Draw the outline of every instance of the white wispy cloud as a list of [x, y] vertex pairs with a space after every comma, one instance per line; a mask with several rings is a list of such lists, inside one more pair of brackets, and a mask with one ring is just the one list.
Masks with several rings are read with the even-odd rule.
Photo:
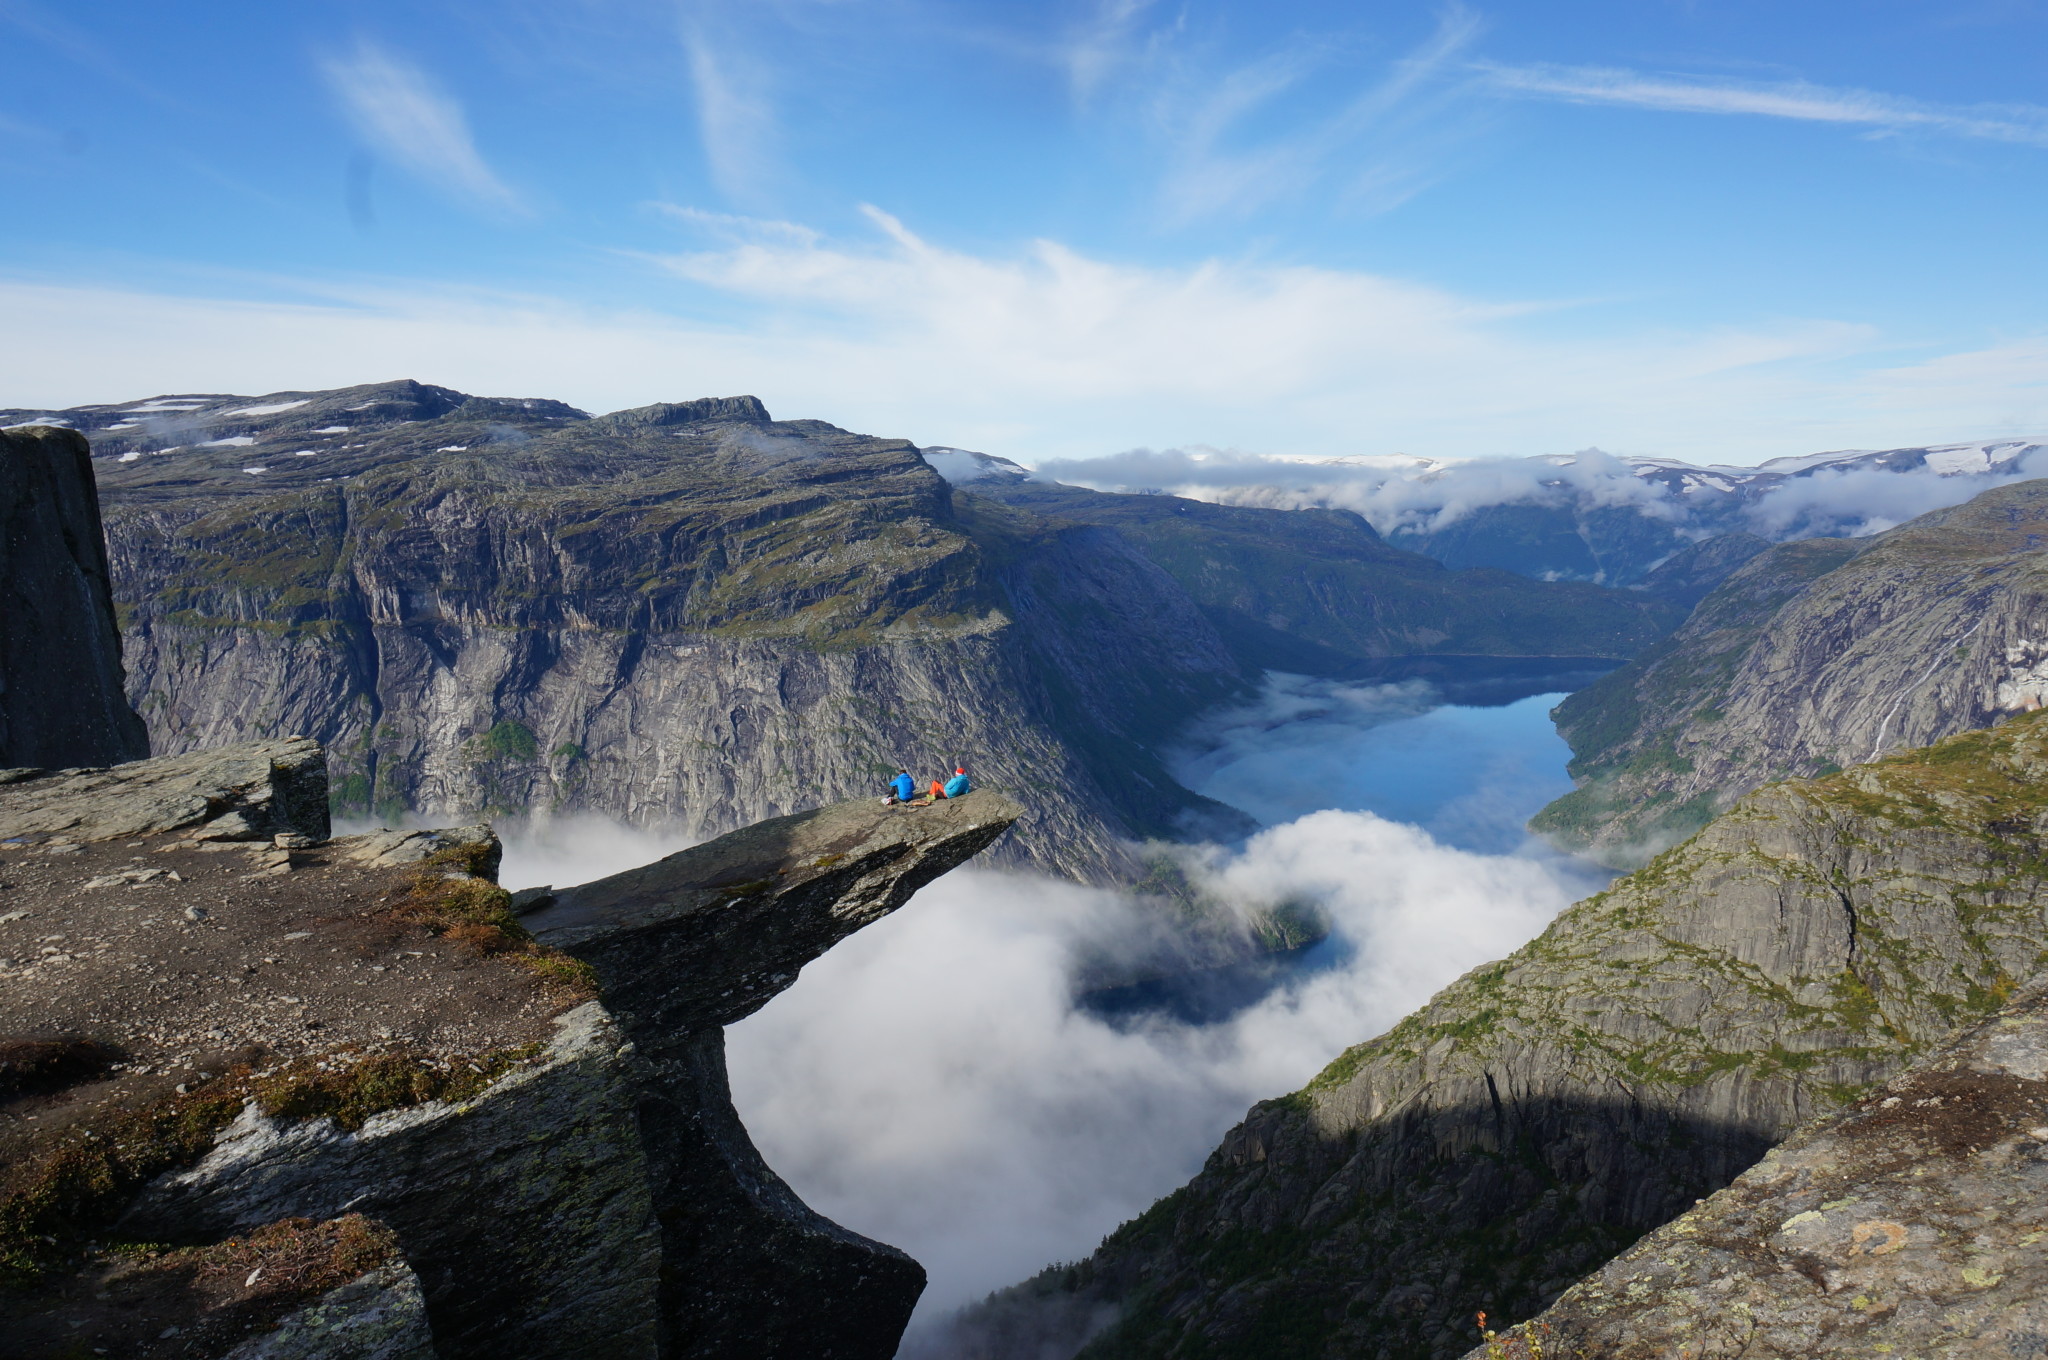
[[[1216, 70], [1201, 54], [1179, 53], [1155, 83], [1148, 119], [1169, 154], [1161, 195], [1169, 217], [1179, 222], [1219, 214], [1249, 214], [1328, 179], [1380, 209], [1398, 203], [1426, 182], [1441, 158], [1460, 91], [1470, 80], [1464, 56], [1484, 27], [1476, 13], [1455, 3], [1441, 10], [1435, 30], [1412, 50], [1332, 103], [1308, 89], [1316, 81], [1328, 82], [1352, 57], [1347, 43], [1328, 37], [1299, 40], [1249, 61]], [[1291, 98], [1325, 103], [1320, 112], [1275, 113]]]
[[1871, 327], [1826, 319], [1765, 319], [1729, 328], [1598, 326], [1585, 310], [1553, 323], [1550, 307], [1471, 296], [1360, 271], [1220, 259], [1160, 268], [1102, 259], [1049, 239], [1012, 252], [950, 249], [875, 211], [876, 237], [853, 242], [738, 224], [710, 247], [653, 261], [673, 284], [639, 282], [640, 308], [594, 309], [543, 297], [464, 293], [410, 281], [315, 288], [302, 280], [226, 280], [215, 288], [306, 301], [239, 301], [133, 289], [70, 287], [0, 275], [0, 312], [17, 323], [0, 333], [1, 405], [58, 406], [185, 390], [267, 392], [408, 375], [486, 394], [554, 396], [597, 411], [689, 396], [758, 393], [779, 415], [820, 417], [851, 429], [985, 450], [1030, 462], [1131, 448], [1206, 445], [1311, 457], [1402, 452], [1440, 458], [1565, 452], [1586, 447], [1732, 463], [1843, 447], [1895, 447], [2037, 431], [2048, 424], [2041, 337], [2017, 337], [1995, 348], [1903, 346]]
[[1155, 0], [1097, 0], [1083, 21], [1074, 26], [1056, 49], [1059, 64], [1065, 68], [1072, 96], [1077, 104], [1088, 104], [1118, 70], [1136, 59], [1142, 46], [1140, 19], [1154, 6]]
[[779, 130], [769, 76], [737, 40], [712, 30], [708, 17], [687, 26], [682, 36], [697, 114], [700, 143], [712, 181], [729, 199], [746, 205], [765, 202], [778, 164]]
[[1757, 83], [1650, 74], [1615, 68], [1543, 65], [1515, 66], [1484, 62], [1476, 64], [1491, 89], [1511, 95], [1586, 104], [1607, 104], [1676, 112], [1759, 116], [1856, 126], [1889, 133], [1921, 131], [2048, 148], [2048, 108], [2026, 104], [1947, 106], [1920, 102], [1866, 90], [1832, 88], [1801, 82]]
[[713, 211], [686, 205], [657, 203], [650, 205], [663, 214], [711, 237], [729, 242], [778, 242], [812, 247], [822, 241], [822, 234], [812, 228], [794, 222]]
[[431, 185], [451, 192], [490, 211], [520, 215], [529, 211], [520, 196], [493, 171], [477, 149], [463, 107], [419, 69], [365, 39], [350, 55], [324, 61], [322, 70], [353, 125], [372, 146]]

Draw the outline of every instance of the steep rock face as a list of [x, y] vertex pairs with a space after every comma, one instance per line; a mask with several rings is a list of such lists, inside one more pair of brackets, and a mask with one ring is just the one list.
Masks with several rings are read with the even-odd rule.
[[147, 732], [127, 702], [98, 503], [87, 440], [70, 429], [35, 426], [0, 430], [0, 767], [100, 765], [147, 756]]
[[[885, 808], [871, 799], [788, 816], [535, 903], [523, 929], [488, 878], [496, 843], [414, 833], [376, 835], [284, 850], [170, 836], [101, 843], [13, 837], [0, 928], [10, 985], [0, 992], [0, 1051], [31, 1026], [78, 1050], [83, 1068], [0, 1090], [0, 1270], [32, 1289], [20, 1311], [35, 1336], [93, 1340], [62, 1320], [92, 1311], [122, 1267], [90, 1242], [192, 1243], [202, 1262], [290, 1225], [361, 1215], [391, 1233], [406, 1273], [301, 1310], [296, 1331], [366, 1337], [362, 1354], [412, 1354], [403, 1305], [414, 1278], [439, 1356], [887, 1358], [924, 1283], [915, 1261], [817, 1217], [759, 1160], [726, 1093], [721, 1029], [787, 987], [803, 964], [995, 841], [1021, 810], [980, 791], [924, 809]], [[69, 953], [33, 955], [18, 946], [55, 928]]]
[[1713, 537], [1675, 552], [1632, 587], [1689, 611], [1739, 568], [1773, 546], [1769, 540], [1747, 532], [1732, 532]]
[[1727, 1188], [1662, 1228], [1576, 1286], [1537, 1319], [1469, 1352], [1467, 1360], [1554, 1354], [1629, 1360], [1767, 1354], [1809, 1356], [1932, 1355], [1996, 1358], [2037, 1355], [2048, 1348], [2048, 1258], [2038, 1247], [2048, 1215], [2048, 1005], [2039, 993], [2000, 1012], [1842, 1112], [1825, 1118], [1779, 1145]]
[[1036, 1332], [1026, 1313], [1082, 1324], [1114, 1302], [1122, 1319], [1081, 1351], [1086, 1357], [1447, 1356], [1466, 1349], [1477, 1309], [1507, 1321], [1531, 1315], [1624, 1245], [1725, 1183], [1804, 1118], [1851, 1100], [1968, 1020], [1990, 1012], [2041, 966], [2048, 923], [2048, 715], [2032, 716], [1818, 781], [1777, 785], [1752, 794], [1690, 841], [1561, 916], [1541, 937], [1510, 957], [1465, 976], [1382, 1037], [1348, 1051], [1299, 1094], [1256, 1107], [1191, 1183], [1112, 1235], [1087, 1262], [1050, 1273], [964, 1323], [983, 1355], [1031, 1354], [1000, 1339]]
[[1703, 600], [1681, 630], [1559, 706], [1555, 718], [1576, 753], [1571, 769], [1580, 788], [1541, 811], [1532, 826], [1625, 868], [1696, 829], [1735, 798], [1773, 778], [1821, 773], [1987, 724], [2048, 694], [2048, 482], [2036, 480], [1999, 489], [1866, 540], [1821, 539], [1781, 545], [1752, 559]]
[[[1355, 515], [1213, 507], [1167, 498], [1070, 496], [1045, 505], [954, 494], [915, 447], [810, 421], [773, 421], [752, 397], [669, 403], [593, 418], [558, 403], [475, 398], [410, 382], [328, 392], [176, 398], [65, 413], [96, 440], [126, 624], [132, 691], [166, 751], [301, 731], [328, 744], [340, 809], [452, 817], [592, 811], [709, 835], [813, 801], [872, 792], [902, 763], [923, 777], [964, 757], [983, 783], [1022, 800], [1034, 830], [996, 853], [1079, 878], [1122, 873], [1124, 841], [1228, 822], [1228, 812], [1176, 785], [1157, 752], [1201, 709], [1245, 695], [1261, 666], [1350, 674], [1363, 662], [1414, 652], [1550, 659], [1563, 652], [1618, 659], [1660, 634], [1669, 609], [1639, 596], [1443, 569], [1380, 543]], [[1014, 478], [980, 478], [975, 490], [1003, 490]]]
[[[1009, 854], [1055, 872], [1098, 878], [1120, 863], [1120, 839], [1162, 833], [1204, 801], [1174, 785], [1155, 756], [1124, 744], [1118, 766], [1086, 760], [1117, 713], [1142, 706], [1163, 725], [1243, 688], [1244, 670], [1165, 578], [1112, 539], [1041, 536], [1051, 596], [1069, 618], [1113, 627], [1123, 664], [1078, 705], [1050, 689], [1037, 664], [1053, 621], [1019, 625], [1020, 610], [954, 515], [947, 486], [904, 441], [863, 438], [814, 421], [773, 422], [751, 397], [664, 405], [592, 419], [545, 402], [541, 410], [390, 384], [300, 399], [286, 430], [239, 436], [264, 449], [310, 441], [311, 454], [197, 450], [104, 461], [135, 692], [166, 749], [187, 749], [261, 733], [304, 731], [328, 744], [340, 809], [456, 815], [595, 811], [708, 835], [818, 800], [876, 792], [901, 763], [926, 776], [965, 758], [981, 783], [1025, 800], [1036, 831]], [[1144, 677], [1138, 694], [1114, 694], [1117, 675]]]
[[1537, 582], [1499, 570], [1448, 570], [1431, 559], [1387, 545], [1362, 517], [1345, 510], [1280, 510], [1213, 504], [1168, 496], [1116, 495], [1057, 485], [976, 481], [971, 494], [1057, 520], [1114, 528], [1174, 578], [1238, 651], [1260, 666], [1335, 675], [1355, 671], [1362, 660], [1423, 655], [1553, 658], [1616, 658], [1631, 655], [1676, 624], [1677, 612], [1660, 600], [1574, 583]]

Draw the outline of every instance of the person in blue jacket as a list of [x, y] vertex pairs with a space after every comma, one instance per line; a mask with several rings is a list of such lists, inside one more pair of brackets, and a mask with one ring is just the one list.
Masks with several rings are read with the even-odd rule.
[[971, 791], [971, 784], [963, 765], [956, 768], [953, 776], [944, 786], [944, 796], [949, 799], [959, 797]]
[[908, 803], [916, 793], [916, 781], [908, 774], [907, 769], [899, 769], [898, 774], [890, 781], [891, 801], [899, 803]]

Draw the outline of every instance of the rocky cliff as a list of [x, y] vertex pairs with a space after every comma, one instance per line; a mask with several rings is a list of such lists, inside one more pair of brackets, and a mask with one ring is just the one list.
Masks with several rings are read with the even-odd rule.
[[553, 815], [580, 809], [709, 835], [808, 803], [875, 791], [900, 762], [925, 775], [965, 757], [982, 783], [1024, 803], [1033, 833], [998, 854], [1082, 878], [1121, 872], [1123, 841], [1178, 832], [1228, 814], [1176, 785], [1157, 752], [1200, 709], [1246, 693], [1260, 666], [1336, 667], [1412, 652], [1551, 659], [1561, 652], [1620, 659], [1662, 632], [1670, 611], [1639, 596], [1444, 569], [1383, 545], [1356, 516], [1215, 508], [1162, 497], [1117, 515], [957, 495], [909, 443], [854, 435], [817, 421], [774, 421], [751, 397], [668, 404], [593, 418], [555, 402], [483, 399], [410, 382], [325, 392], [171, 398], [63, 413], [95, 441], [135, 700], [163, 751], [300, 732], [327, 744], [339, 811], [385, 816]]
[[1347, 510], [1280, 510], [1206, 503], [1172, 496], [1110, 494], [1073, 487], [988, 478], [970, 483], [972, 495], [1062, 522], [1113, 529], [1174, 578], [1234, 649], [1256, 666], [1326, 675], [1366, 674], [1387, 658], [1527, 658], [1569, 669], [1588, 659], [1629, 656], [1678, 623], [1683, 612], [1662, 601], [1585, 584], [1537, 582], [1497, 569], [1450, 570], [1432, 559], [1387, 545], [1363, 518]]
[[339, 810], [359, 815], [547, 815], [583, 809], [707, 836], [821, 800], [875, 793], [900, 763], [926, 775], [966, 758], [982, 784], [1025, 800], [1036, 832], [1011, 853], [1042, 868], [1089, 878], [1111, 871], [1120, 838], [1157, 834], [1202, 804], [1132, 740], [1243, 686], [1242, 669], [1157, 571], [1117, 541], [1077, 534], [1041, 536], [1012, 572], [1039, 580], [1039, 614], [1056, 616], [1099, 666], [1080, 702], [1063, 702], [1040, 678], [1039, 639], [952, 508], [948, 487], [904, 441], [859, 437], [817, 422], [773, 422], [752, 398], [661, 405], [590, 420], [558, 403], [495, 401], [404, 383], [213, 406], [177, 416], [212, 439], [148, 452], [97, 431], [134, 693], [163, 750], [191, 749], [285, 730], [326, 743]]
[[497, 847], [487, 828], [323, 839], [318, 822], [291, 822], [314, 769], [302, 742], [10, 783], [0, 811], [0, 1281], [8, 1303], [0, 1355], [50, 1357], [92, 1351], [142, 1357], [775, 1357], [885, 1360], [924, 1283], [914, 1260], [817, 1217], [760, 1162], [727, 1096], [721, 1031], [793, 982], [803, 964], [996, 840], [1020, 810], [989, 792], [912, 811], [863, 800], [758, 824], [610, 880], [514, 902], [491, 881]]
[[1702, 601], [1682, 628], [1599, 682], [1570, 696], [1555, 712], [1560, 731], [1573, 746], [1577, 790], [1544, 809], [1531, 825], [1561, 841], [1626, 868], [1696, 829], [1736, 798], [1770, 779], [1820, 773], [1988, 724], [2048, 694], [2048, 484], [2038, 480], [2005, 487], [1868, 539], [1817, 539], [1780, 545], [1751, 558]]
[[1466, 1360], [1534, 1360], [1546, 1353], [1623, 1360], [1750, 1355], [2021, 1357], [2048, 1351], [2048, 1260], [2039, 1248], [2048, 1218], [2048, 1004], [2038, 992], [1975, 1027], [1842, 1112], [1825, 1117], [1775, 1148], [1735, 1182], [1610, 1262], [1532, 1322], [1487, 1339]]
[[1529, 1317], [1634, 1239], [1723, 1185], [1804, 1119], [1853, 1101], [1964, 1023], [1992, 1012], [2042, 966], [2048, 927], [2048, 715], [2030, 715], [1824, 779], [1775, 785], [1747, 796], [1693, 839], [1567, 912], [1522, 951], [1465, 976], [1386, 1034], [1346, 1052], [1300, 1093], [1253, 1108], [1192, 1182], [1110, 1236], [1092, 1257], [1019, 1287], [962, 1320], [957, 1348], [968, 1356], [1021, 1356], [1063, 1332], [1070, 1354], [1105, 1317], [1117, 1320], [1080, 1351], [1085, 1357], [1449, 1356], [1469, 1347], [1476, 1310], [1506, 1322]]
[[146, 730], [127, 702], [101, 521], [87, 441], [70, 429], [33, 426], [0, 430], [0, 767], [86, 766], [142, 758], [149, 750]]

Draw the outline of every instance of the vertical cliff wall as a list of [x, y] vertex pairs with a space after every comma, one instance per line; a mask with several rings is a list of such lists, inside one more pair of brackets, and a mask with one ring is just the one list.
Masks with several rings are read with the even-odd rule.
[[[179, 751], [262, 735], [305, 733], [327, 744], [338, 811], [387, 817], [549, 816], [586, 810], [706, 836], [824, 800], [877, 794], [900, 764], [926, 779], [965, 759], [981, 784], [1019, 799], [1034, 829], [1004, 856], [1083, 879], [1116, 873], [1124, 840], [1162, 834], [1206, 802], [1176, 785], [1149, 746], [1198, 709], [1242, 692], [1248, 674], [1169, 578], [1114, 536], [1039, 525], [991, 549], [958, 520], [946, 484], [905, 441], [858, 436], [815, 421], [774, 422], [751, 398], [656, 406], [590, 420], [551, 403], [493, 402], [406, 383], [308, 396], [229, 449], [129, 450], [102, 460], [134, 693], [162, 748]], [[1045, 663], [1062, 644], [1091, 668], [1078, 675]]]
[[1626, 868], [1693, 832], [1736, 798], [1770, 779], [1820, 774], [1979, 727], [2048, 697], [2048, 481], [2031, 481], [2000, 488], [1870, 538], [1811, 540], [1780, 545], [1753, 557], [1704, 598], [1681, 629], [1609, 676], [1569, 697], [1555, 712], [1560, 731], [1573, 745], [1576, 791], [1544, 808], [1531, 825]]
[[44, 426], [0, 430], [0, 768], [91, 766], [146, 757], [148, 736], [127, 700], [98, 500], [87, 441], [73, 430]]

